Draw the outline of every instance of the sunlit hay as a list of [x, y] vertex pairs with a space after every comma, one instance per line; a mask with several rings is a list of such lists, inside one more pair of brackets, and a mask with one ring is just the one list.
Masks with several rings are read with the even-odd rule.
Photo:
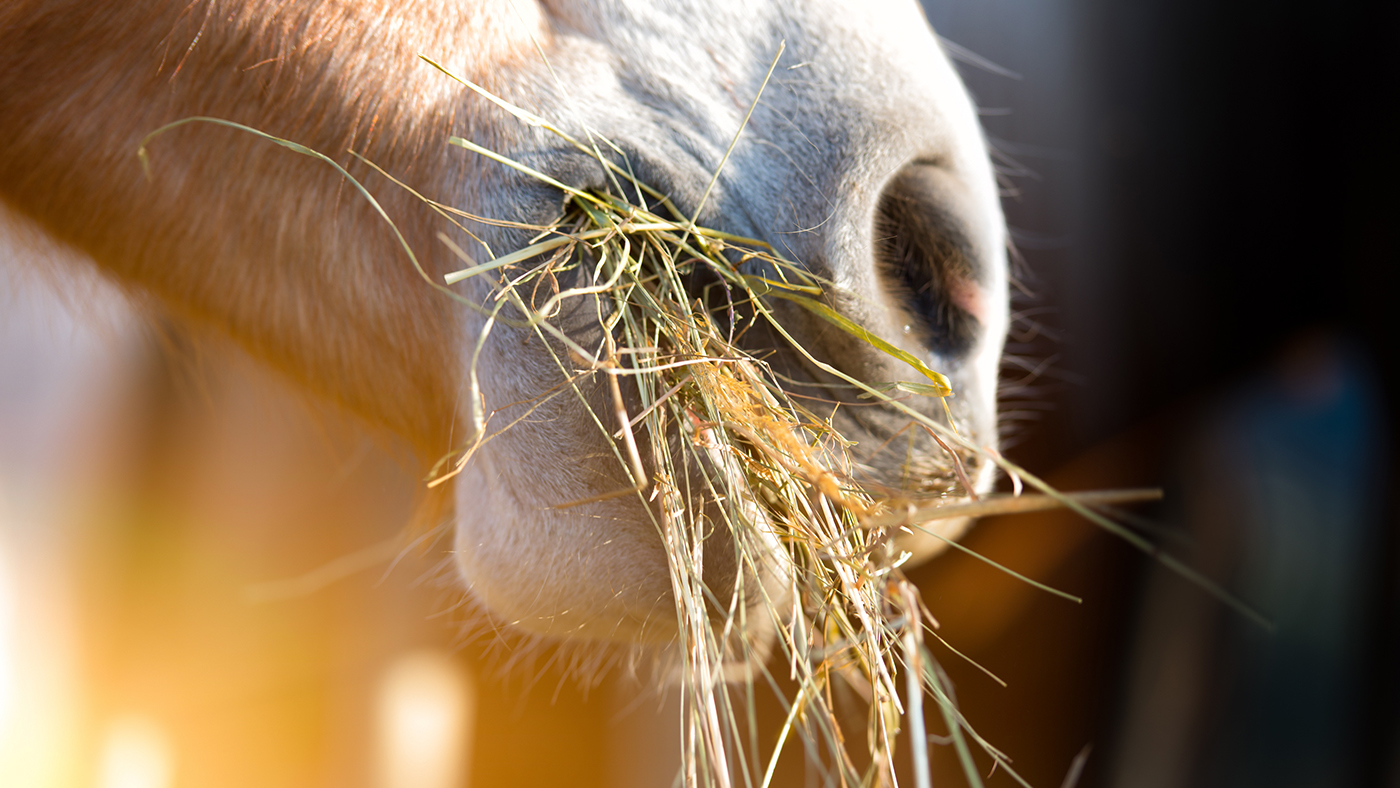
[[[808, 361], [863, 389], [866, 397], [892, 404], [897, 396], [945, 396], [951, 392], [943, 376], [830, 309], [822, 300], [828, 286], [758, 241], [695, 226], [660, 194], [628, 175], [625, 168], [522, 110], [471, 86], [528, 123], [547, 128], [595, 154], [617, 177], [610, 192], [581, 192], [463, 139], [452, 142], [556, 186], [568, 195], [563, 216], [524, 248], [479, 264], [445, 235], [442, 239], [467, 265], [447, 282], [491, 274], [496, 284], [479, 308], [489, 315], [483, 345], [496, 321], [525, 321], [554, 350], [562, 376], [575, 391], [584, 376], [603, 376], [612, 393], [613, 412], [592, 414], [635, 486], [567, 504], [573, 506], [631, 494], [648, 504], [666, 549], [680, 635], [671, 652], [684, 710], [683, 772], [687, 785], [766, 785], [786, 744], [801, 740], [811, 751], [808, 759], [827, 765], [833, 785], [885, 784], [892, 780], [895, 741], [904, 719], [921, 727], [923, 713], [908, 718], [897, 677], [906, 676], [905, 697], [920, 706], [925, 687], [945, 704], [937, 667], [923, 645], [924, 627], [933, 621], [898, 567], [909, 556], [892, 548], [892, 535], [922, 522], [901, 512], [918, 510], [925, 497], [859, 483], [852, 473], [860, 464], [833, 426], [792, 400], [767, 364], [742, 348], [734, 338], [759, 321], [786, 338]], [[770, 308], [773, 298], [790, 301], [909, 365], [914, 381], [864, 383], [849, 378], [807, 354], [785, 331]], [[789, 713], [776, 746], [766, 752], [741, 734], [761, 684], [776, 685], [768, 665], [781, 663], [798, 692], [782, 701]], [[583, 347], [549, 321], [564, 300], [595, 297], [603, 340], [595, 347]], [[475, 438], [437, 469], [437, 484], [467, 465], [478, 448], [508, 428], [490, 419], [472, 368], [469, 372]], [[830, 701], [832, 679], [839, 677], [870, 705], [865, 732], [844, 733]], [[732, 549], [741, 569], [732, 588], [710, 588], [704, 580], [705, 550]], [[974, 452], [948, 425], [905, 407], [913, 425], [946, 447], [951, 457]], [[950, 493], [950, 468], [908, 467], [918, 490], [931, 469], [942, 479], [927, 492]], [[965, 724], [951, 707], [945, 715], [974, 782], [978, 782], [963, 735]], [[639, 407], [630, 413], [620, 390], [623, 380], [638, 393]], [[695, 293], [697, 280], [725, 290], [723, 299]], [[926, 752], [915, 752], [916, 772], [927, 785]], [[586, 284], [561, 290], [562, 276]], [[864, 752], [849, 752], [851, 742], [864, 742]]]
[[[666, 549], [679, 635], [669, 652], [684, 714], [682, 778], [687, 786], [769, 786], [781, 752], [798, 740], [830, 786], [892, 785], [896, 737], [907, 723], [911, 741], [924, 742], [922, 703], [933, 699], [971, 787], [983, 785], [972, 747], [1024, 785], [1006, 757], [976, 733], [957, 709], [947, 678], [924, 644], [938, 626], [900, 569], [910, 555], [897, 549], [896, 536], [944, 519], [1065, 506], [1127, 541], [1251, 618], [1269, 625], [1213, 583], [1091, 507], [1159, 498], [1157, 489], [1067, 495], [960, 433], [945, 403], [946, 423], [906, 404], [906, 397], [946, 397], [952, 393], [944, 376], [830, 308], [824, 299], [832, 287], [760, 242], [697, 226], [660, 193], [634, 178], [617, 148], [591, 132], [587, 142], [459, 77], [448, 74], [525, 123], [549, 131], [601, 162], [612, 177], [611, 189], [586, 193], [462, 138], [450, 142], [557, 188], [566, 196], [561, 217], [549, 226], [527, 228], [423, 200], [474, 240], [463, 220], [531, 229], [537, 235], [523, 248], [479, 262], [445, 234], [438, 237], [466, 266], [446, 278], [446, 285], [485, 275], [495, 284], [483, 303], [472, 302], [431, 278], [372, 194], [331, 158], [302, 146], [222, 119], [192, 118], [170, 124], [146, 137], [195, 121], [232, 126], [322, 161], [340, 173], [394, 230], [407, 257], [432, 286], [486, 317], [466, 374], [471, 441], [436, 464], [428, 484], [435, 488], [464, 469], [480, 448], [556, 397], [575, 397], [587, 409], [633, 485], [563, 505], [574, 506], [635, 495], [651, 515]], [[799, 405], [770, 366], [735, 342], [747, 328], [762, 323], [810, 365], [862, 392], [860, 396], [909, 418], [908, 430], [925, 434], [944, 450], [949, 466], [925, 460], [905, 461], [906, 485], [895, 489], [863, 479], [864, 461], [831, 424]], [[475, 363], [498, 321], [531, 328], [554, 356], [564, 382], [524, 403], [486, 403]], [[787, 300], [908, 366], [911, 380], [860, 381], [810, 355], [776, 317], [772, 299]], [[797, 691], [778, 697], [788, 714], [773, 746], [752, 736], [757, 691], [779, 686], [769, 667], [780, 665]], [[586, 348], [550, 321], [564, 301], [594, 298], [602, 341]], [[1013, 496], [976, 496], [963, 464], [978, 455], [995, 463], [1013, 479]], [[863, 736], [844, 730], [831, 700], [837, 677], [868, 705]], [[732, 549], [739, 569], [732, 588], [711, 588], [704, 580], [706, 550]], [[525, 647], [512, 660], [546, 659], [570, 672], [602, 664], [593, 655]], [[579, 383], [602, 376], [611, 393], [611, 411], [594, 412]], [[917, 787], [929, 786], [928, 747], [910, 750]], [[973, 553], [974, 557], [1039, 588], [1074, 599]], [[631, 412], [622, 393], [622, 380], [636, 391], [641, 406]], [[501, 424], [494, 416], [523, 407], [524, 412]], [[928, 529], [952, 549], [972, 552]], [[1041, 495], [1019, 495], [1024, 484]]]
[[[666, 550], [680, 636], [669, 653], [683, 708], [683, 778], [686, 786], [768, 785], [787, 743], [799, 740], [833, 786], [892, 784], [896, 737], [907, 720], [912, 741], [925, 741], [922, 705], [927, 692], [940, 710], [970, 785], [982, 785], [971, 751], [974, 744], [1015, 777], [1007, 759], [973, 731], [956, 708], [941, 669], [923, 643], [935, 621], [899, 568], [910, 555], [895, 548], [895, 536], [937, 519], [996, 511], [999, 506], [1067, 505], [1088, 511], [996, 455], [963, 439], [945, 403], [946, 424], [899, 401], [908, 396], [945, 397], [952, 393], [946, 378], [826, 305], [829, 286], [763, 243], [699, 226], [602, 150], [613, 147], [594, 134], [583, 144], [545, 120], [458, 77], [465, 85], [530, 125], [549, 130], [597, 159], [613, 176], [611, 190], [581, 192], [470, 141], [453, 137], [452, 143], [554, 186], [566, 194], [562, 216], [523, 248], [481, 263], [445, 235], [439, 237], [467, 266], [445, 278], [448, 284], [490, 274], [496, 284], [478, 309], [489, 315], [477, 351], [498, 321], [523, 321], [551, 348], [566, 384], [587, 408], [579, 382], [602, 375], [612, 394], [612, 413], [590, 412], [634, 485], [564, 505], [575, 506], [633, 494], [647, 505]], [[863, 465], [833, 425], [797, 404], [769, 365], [736, 343], [736, 337], [762, 322], [808, 362], [910, 418], [909, 429], [924, 433], [943, 449], [948, 464], [908, 459], [901, 490], [858, 480]], [[771, 308], [772, 299], [786, 299], [909, 366], [912, 381], [859, 381], [811, 356], [786, 330]], [[788, 713], [775, 746], [767, 749], [751, 736], [755, 694], [761, 685], [778, 686], [768, 667], [781, 663], [797, 690], [781, 700]], [[979, 502], [963, 463], [981, 453], [1048, 495]], [[434, 485], [462, 470], [480, 447], [511, 426], [490, 424], [473, 361], [468, 373], [474, 440], [436, 467]], [[566, 299], [596, 298], [602, 342], [585, 348], [549, 321]], [[830, 699], [837, 676], [869, 705], [863, 736], [846, 733]], [[705, 551], [731, 548], [740, 569], [731, 588], [710, 588], [704, 580]], [[929, 786], [928, 748], [915, 746], [911, 754], [917, 786]], [[630, 412], [620, 389], [622, 379], [637, 391], [639, 406]], [[445, 217], [477, 218], [434, 203]], [[561, 274], [584, 285], [561, 289]], [[960, 486], [959, 506], [945, 506]]]

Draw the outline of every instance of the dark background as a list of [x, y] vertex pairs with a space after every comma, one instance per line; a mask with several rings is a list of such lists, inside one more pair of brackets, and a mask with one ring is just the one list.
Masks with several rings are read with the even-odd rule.
[[[1185, 582], [1165, 583], [1150, 562], [1108, 539], [1057, 525], [1063, 556], [1044, 570], [1086, 594], [1085, 606], [1070, 611], [1038, 601], [974, 644], [990, 660], [1030, 681], [1056, 683], [1055, 690], [979, 690], [971, 671], [961, 680], [963, 706], [1022, 748], [1007, 747], [1038, 785], [1057, 785], [1082, 745], [1093, 744], [1080, 785], [1400, 785], [1397, 618], [1396, 351], [1396, 112], [1400, 4], [1023, 0], [958, 3], [924, 0], [938, 34], [1014, 73], [964, 61], [959, 64], [1006, 174], [1006, 215], [1023, 262], [1007, 373], [1008, 454], [1025, 466], [1073, 485], [1155, 484], [1168, 490], [1164, 505], [1141, 512], [1161, 527], [1157, 540], [1274, 620], [1279, 630], [1268, 636], [1218, 602], [1200, 605]], [[973, 536], [991, 552], [1033, 539], [995, 521]], [[920, 578], [932, 605], [946, 576], [963, 570], [944, 561]]]

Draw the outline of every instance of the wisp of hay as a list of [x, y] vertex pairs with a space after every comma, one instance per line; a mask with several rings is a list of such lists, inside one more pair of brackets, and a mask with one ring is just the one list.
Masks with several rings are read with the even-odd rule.
[[[491, 438], [475, 362], [497, 321], [529, 326], [544, 341], [583, 408], [590, 407], [579, 385], [586, 376], [603, 376], [611, 394], [612, 412], [590, 412], [633, 485], [567, 505], [635, 495], [652, 516], [667, 553], [679, 635], [673, 679], [681, 690], [684, 729], [682, 777], [687, 786], [767, 788], [783, 750], [796, 739], [830, 786], [892, 785], [896, 735], [907, 725], [916, 786], [930, 786], [923, 704], [931, 698], [946, 725], [970, 786], [983, 785], [971, 752], [975, 746], [1025, 786], [1004, 755], [976, 733], [957, 708], [946, 676], [924, 643], [937, 624], [900, 568], [909, 555], [895, 549], [894, 535], [940, 519], [1067, 506], [1138, 547], [1255, 619], [1259, 618], [1214, 584], [1090, 506], [1153, 499], [1160, 490], [1066, 494], [960, 435], [945, 404], [946, 422], [929, 417], [892, 395], [946, 397], [952, 393], [946, 377], [825, 305], [830, 286], [765, 243], [698, 226], [660, 193], [634, 177], [617, 149], [590, 131], [586, 142], [433, 63], [439, 69], [527, 124], [548, 130], [598, 160], [613, 178], [610, 190], [583, 192], [468, 140], [454, 137], [449, 142], [558, 188], [564, 194], [563, 212], [525, 247], [480, 263], [446, 235], [438, 236], [465, 266], [441, 283], [430, 280], [401, 234], [398, 242], [429, 284], [487, 316], [467, 375], [472, 439], [434, 468], [429, 485], [439, 485], [462, 470]], [[928, 431], [952, 455], [987, 455], [1013, 478], [1018, 495], [976, 497], [963, 474], [964, 499], [896, 492], [855, 481], [850, 447], [831, 423], [794, 401], [771, 368], [737, 341], [749, 327], [763, 323], [809, 362]], [[908, 366], [910, 381], [860, 381], [808, 354], [773, 313], [774, 299], [790, 301]], [[769, 670], [779, 664], [796, 691], [779, 697], [787, 714], [775, 744], [765, 751], [754, 734], [754, 698], [761, 685], [780, 686]], [[563, 303], [579, 297], [596, 302], [601, 343], [587, 348], [550, 322]], [[219, 118], [187, 118], [152, 132], [144, 142], [176, 126], [199, 121], [234, 127], [327, 163], [338, 171], [399, 233], [372, 195], [335, 161], [306, 147]], [[847, 735], [834, 708], [833, 685], [839, 679], [869, 708], [860, 736]], [[703, 578], [707, 550], [732, 549], [739, 570], [732, 588], [710, 588]], [[484, 303], [471, 302], [444, 286], [487, 275], [495, 285]], [[459, 219], [493, 222], [423, 199], [473, 238]], [[634, 389], [639, 407], [629, 410], [623, 384]], [[977, 556], [1035, 586], [1064, 595]], [[1042, 493], [1019, 495], [1023, 482]], [[560, 280], [588, 283], [561, 289]], [[718, 531], [728, 540], [706, 540]]]
[[[762, 242], [698, 226], [667, 199], [601, 152], [596, 136], [586, 143], [463, 78], [452, 77], [530, 125], [550, 130], [603, 164], [613, 177], [612, 191], [582, 192], [470, 141], [453, 137], [451, 142], [558, 188], [566, 195], [562, 216], [523, 248], [480, 264], [444, 235], [440, 237], [467, 266], [445, 278], [448, 284], [492, 273], [496, 278], [482, 344], [506, 304], [553, 345], [561, 373], [577, 387], [581, 375], [606, 375], [614, 412], [592, 414], [634, 484], [572, 505], [632, 494], [647, 502], [667, 552], [679, 634], [675, 647], [683, 712], [683, 776], [690, 786], [768, 786], [786, 743], [799, 738], [835, 786], [891, 784], [896, 735], [907, 720], [914, 742], [924, 742], [922, 701], [927, 691], [940, 708], [972, 785], [981, 785], [968, 742], [981, 746], [999, 766], [1014, 774], [1003, 756], [974, 733], [955, 708], [939, 667], [923, 644], [932, 617], [899, 568], [910, 555], [890, 549], [894, 532], [949, 515], [861, 486], [835, 470], [851, 467], [850, 446], [833, 427], [789, 397], [769, 366], [735, 342], [754, 322], [764, 322], [814, 365], [864, 390], [866, 396], [894, 404], [890, 392], [940, 397], [952, 394], [947, 378], [828, 307], [822, 298], [827, 285]], [[906, 363], [916, 381], [873, 383], [855, 380], [806, 353], [772, 312], [772, 299], [790, 300], [875, 348]], [[796, 689], [776, 744], [767, 754], [741, 734], [740, 720], [752, 724], [755, 683], [776, 684], [767, 672], [774, 644]], [[583, 347], [549, 321], [563, 300], [595, 297], [602, 339], [597, 347]], [[846, 736], [834, 711], [831, 690], [837, 677], [862, 696], [869, 709], [863, 736]], [[730, 547], [741, 569], [732, 588], [710, 588], [704, 580], [705, 551]], [[481, 403], [472, 402], [475, 440], [435, 483], [462, 469], [487, 436]], [[906, 408], [912, 419], [972, 452], [954, 428]], [[930, 784], [926, 747], [912, 752], [917, 785]], [[620, 391], [622, 378], [636, 390], [640, 408], [631, 413]], [[705, 538], [718, 530], [732, 538], [720, 548]], [[588, 284], [560, 290], [559, 275]], [[865, 742], [865, 753], [850, 752], [852, 741]]]

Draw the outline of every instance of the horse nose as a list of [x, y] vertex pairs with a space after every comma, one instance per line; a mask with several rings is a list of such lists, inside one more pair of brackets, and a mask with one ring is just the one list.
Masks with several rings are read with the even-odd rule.
[[990, 263], [980, 254], [966, 218], [959, 211], [968, 201], [956, 176], [936, 163], [917, 161], [899, 170], [885, 187], [878, 201], [873, 239], [876, 262], [888, 289], [914, 317], [914, 328], [924, 336], [927, 347], [945, 358], [962, 357], [973, 351], [988, 321], [990, 305], [985, 289]]

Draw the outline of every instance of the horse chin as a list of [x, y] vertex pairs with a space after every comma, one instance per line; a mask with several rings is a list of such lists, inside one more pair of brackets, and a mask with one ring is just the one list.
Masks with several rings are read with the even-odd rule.
[[[657, 495], [645, 504], [637, 493], [619, 485], [608, 499], [587, 501], [579, 477], [565, 462], [549, 468], [501, 454], [519, 450], [528, 437], [523, 429], [513, 443], [502, 435], [494, 452], [481, 451], [456, 479], [456, 563], [468, 590], [495, 623], [549, 640], [638, 646], [661, 655], [679, 636], [679, 619]], [[728, 599], [737, 592], [752, 621], [765, 621], [771, 617], [759, 608], [787, 598], [777, 542], [757, 545], [758, 579], [750, 572], [741, 578], [732, 533], [717, 527], [704, 539], [704, 583], [717, 598]], [[759, 625], [739, 635], [753, 642], [727, 644], [736, 661], [756, 648], [765, 653], [771, 626]], [[705, 511], [709, 523], [723, 520], [718, 511]], [[617, 462], [610, 458], [596, 461], [598, 465]]]
[[675, 638], [675, 618], [665, 556], [648, 514], [633, 496], [569, 507], [572, 484], [532, 462], [525, 466], [535, 472], [524, 487], [513, 477], [520, 465], [483, 450], [469, 463], [457, 480], [455, 559], [468, 590], [495, 622], [526, 633], [558, 639], [661, 645]]

